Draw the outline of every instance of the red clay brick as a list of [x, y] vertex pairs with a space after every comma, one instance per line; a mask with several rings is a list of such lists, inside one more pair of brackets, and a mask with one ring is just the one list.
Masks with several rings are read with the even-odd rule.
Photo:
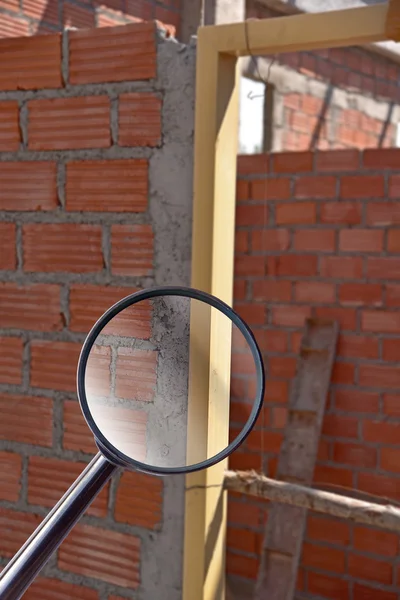
[[[0, 34], [1, 38], [12, 38], [26, 36], [30, 35], [29, 24], [27, 20], [23, 20], [18, 16], [12, 16], [2, 11], [2, 17], [0, 23]], [[15, 3], [4, 0], [0, 3], [0, 7], [2, 6], [9, 9]], [[16, 7], [16, 12], [19, 12], [19, 7], [20, 6]]]
[[0, 151], [7, 151], [11, 152], [19, 150], [21, 139], [19, 124], [19, 111], [18, 102], [14, 101], [4, 101], [0, 103]]
[[357, 306], [365, 306], [369, 305], [382, 306], [382, 286], [378, 284], [368, 284], [346, 283], [339, 286], [339, 302], [342, 304]]
[[31, 344], [31, 371], [30, 375], [31, 385], [35, 387], [60, 390], [65, 391], [75, 391], [76, 387], [76, 372], [78, 360], [82, 344], [73, 342], [60, 342], [44, 340], [34, 340]]
[[261, 225], [266, 225], [268, 222], [268, 207], [260, 204], [252, 205], [248, 204], [242, 205], [237, 205], [236, 212], [236, 225], [240, 227], [244, 227], [254, 225], [260, 226]]
[[303, 542], [302, 561], [305, 566], [309, 568], [313, 568], [342, 573], [345, 571], [345, 553], [341, 550], [325, 547], [307, 542]]
[[235, 245], [234, 250], [236, 254], [243, 254], [248, 252], [249, 248], [249, 232], [246, 230], [236, 230], [235, 235]]
[[262, 230], [255, 230], [251, 231], [251, 247], [254, 252], [283, 251], [286, 250], [290, 247], [290, 232], [286, 229], [266, 229]]
[[400, 258], [378, 258], [372, 257], [367, 259], [367, 277], [370, 278], [383, 280], [390, 279], [400, 279]]
[[296, 358], [288, 357], [280, 356], [282, 357], [269, 357], [269, 373], [272, 378], [288, 378], [290, 379], [294, 377], [296, 372], [297, 360]]
[[247, 181], [241, 180], [237, 180], [236, 185], [236, 198], [237, 202], [240, 202], [245, 201], [249, 199], [249, 195], [250, 183]]
[[90, 7], [87, 8], [78, 6], [65, 1], [62, 6], [62, 20], [64, 28], [68, 28], [87, 29], [96, 27], [96, 17], [94, 8]]
[[284, 172], [293, 173], [312, 171], [313, 169], [313, 152], [283, 152], [281, 153], [272, 154], [272, 171], [278, 173]]
[[[61, 569], [81, 575], [99, 579], [122, 587], [136, 589], [140, 583], [140, 539], [132, 534], [121, 533], [87, 525], [77, 525], [64, 541], [58, 552], [58, 565]], [[110, 555], [115, 559], [110, 562]]]
[[333, 467], [326, 465], [321, 464], [317, 464], [315, 468], [314, 475], [314, 482], [318, 488], [318, 486], [323, 486], [327, 484], [338, 486], [347, 487], [353, 487], [353, 475], [352, 471], [347, 468], [337, 467]]
[[163, 500], [163, 480], [159, 478], [144, 474], [136, 473], [124, 472], [118, 485], [115, 508], [115, 520], [127, 523], [148, 529], [159, 529], [161, 525]]
[[87, 161], [76, 161], [67, 163], [66, 201], [66, 210], [71, 211], [96, 212], [143, 212], [147, 210], [148, 190], [148, 161], [143, 159], [131, 160]]
[[0, 337], [0, 383], [13, 384], [19, 385], [22, 381], [22, 368], [23, 364], [22, 360], [23, 346], [23, 342], [21, 338], [13, 337]]
[[257, 575], [258, 569], [258, 560], [255, 558], [248, 557], [244, 555], [235, 554], [228, 551], [226, 559], [226, 564], [227, 572], [233, 575], [250, 579], [255, 579]]
[[34, 19], [38, 22], [42, 22], [45, 14], [45, 21], [50, 24], [55, 25], [58, 27], [60, 26], [58, 10], [58, 6], [48, 6], [47, 0], [24, 0], [23, 9], [24, 14]]
[[383, 175], [349, 175], [341, 177], [341, 197], [345, 199], [357, 198], [384, 197], [384, 180]]
[[2, 484], [0, 488], [0, 499], [12, 502], [17, 502], [19, 498], [21, 483], [22, 463], [22, 459], [20, 455], [12, 452], [0, 451], [0, 468], [2, 479]]
[[338, 279], [359, 279], [362, 277], [363, 269], [363, 259], [360, 257], [339, 257], [334, 256], [330, 257], [321, 257], [321, 263], [320, 272], [322, 277]]
[[118, 144], [121, 146], [147, 146], [154, 147], [160, 145], [161, 141], [161, 99], [154, 94], [148, 93], [128, 93], [119, 95], [119, 131]]
[[367, 168], [376, 169], [396, 169], [400, 168], [400, 150], [396, 148], [388, 148], [386, 149], [382, 148], [376, 149], [366, 149], [363, 154], [363, 166]]
[[380, 465], [383, 470], [392, 472], [396, 473], [400, 473], [400, 465], [399, 461], [400, 457], [400, 449], [390, 448], [382, 448], [380, 451], [381, 460], [380, 461]]
[[332, 224], [355, 225], [361, 223], [362, 212], [360, 203], [347, 201], [343, 201], [339, 202], [330, 202], [322, 203], [320, 207], [320, 222], [324, 224]]
[[21, 90], [51, 88], [62, 88], [61, 67], [61, 36], [57, 34], [42, 36], [0, 40], [0, 50], [2, 57], [0, 68], [0, 90]]
[[39, 577], [33, 583], [24, 594], [24, 600], [67, 600], [71, 598], [79, 598], [79, 600], [98, 600], [98, 592], [95, 590], [85, 586], [72, 584], [55, 579], [50, 579]]
[[383, 409], [385, 414], [391, 416], [396, 417], [400, 417], [400, 395], [392, 394], [385, 394], [383, 400], [384, 404]]
[[60, 305], [60, 287], [52, 284], [36, 284], [21, 286], [14, 283], [0, 283], [0, 327], [9, 328], [22, 328], [37, 331], [54, 331], [61, 330], [64, 323]]
[[79, 403], [75, 401], [66, 400], [68, 401], [64, 401], [64, 407], [63, 420], [64, 428], [63, 447], [66, 449], [93, 454], [98, 451], [91, 433], [81, 411]]
[[157, 379], [156, 375], [157, 357], [157, 352], [149, 350], [142, 350], [119, 347], [118, 352], [116, 371], [116, 395], [121, 398], [129, 399], [130, 400], [135, 399], [143, 401], [153, 401], [156, 388]]
[[291, 255], [281, 255], [277, 260], [276, 274], [279, 276], [290, 276], [295, 277], [299, 276], [303, 277], [312, 276], [317, 274], [317, 265], [318, 257], [313, 255]]
[[237, 167], [239, 176], [247, 175], [260, 174], [264, 174], [268, 172], [269, 168], [270, 156], [267, 154], [257, 154], [253, 155], [242, 155], [238, 156]]
[[58, 203], [56, 181], [56, 163], [52, 162], [33, 161], [29, 162], [7, 162], [0, 163], [0, 210], [11, 211], [45, 211], [52, 210], [58, 207]]
[[353, 590], [353, 596], [354, 600], [397, 600], [398, 597], [397, 592], [392, 592], [383, 590], [378, 588], [366, 586], [355, 582]]
[[0, 266], [0, 270], [14, 270], [16, 267], [16, 228], [14, 223], [0, 222], [0, 237], [1, 243]]
[[398, 198], [400, 194], [400, 176], [397, 174], [390, 176], [389, 181], [389, 198]]
[[316, 221], [316, 204], [313, 202], [306, 202], [300, 201], [295, 203], [284, 203], [276, 205], [276, 222], [278, 225], [297, 224], [314, 224]]
[[248, 303], [244, 303], [233, 306], [235, 309], [242, 318], [250, 325], [264, 325], [266, 318], [266, 307], [262, 304]]
[[[29, 456], [28, 473], [28, 503], [48, 507], [53, 507], [72, 484], [86, 466], [85, 463], [54, 459], [37, 456]], [[98, 517], [104, 517], [107, 515], [109, 486], [107, 485], [95, 499], [87, 510], [88, 513]], [[51, 486], [48, 485], [51, 480]]]
[[312, 514], [308, 516], [307, 525], [307, 536], [312, 539], [337, 545], [346, 546], [350, 543], [350, 528], [348, 524], [339, 520], [327, 517], [312, 515]]
[[326, 319], [331, 319], [337, 321], [339, 325], [342, 330], [355, 330], [357, 322], [357, 314], [356, 310], [351, 308], [321, 307], [316, 307], [315, 312], [317, 318]]
[[288, 200], [291, 196], [291, 182], [289, 178], [267, 178], [269, 179], [253, 180], [250, 184], [250, 198], [253, 200], [263, 201], [272, 200]]
[[349, 596], [349, 582], [344, 580], [317, 573], [311, 572], [308, 573], [308, 589], [312, 594], [333, 600], [348, 600]]
[[295, 298], [297, 302], [322, 304], [320, 303], [333, 303], [335, 300], [335, 285], [330, 283], [307, 281], [304, 281], [295, 283]]
[[256, 505], [251, 504], [251, 502], [237, 501], [229, 494], [228, 499], [228, 523], [250, 527], [256, 527], [261, 524], [261, 515], [259, 507]]
[[400, 502], [400, 487], [397, 479], [395, 478], [374, 473], [360, 472], [358, 475], [358, 489], [366, 492], [372, 494], [395, 500]]
[[388, 252], [393, 253], [400, 253], [400, 229], [396, 230], [389, 230], [388, 235], [387, 248]]
[[392, 580], [392, 566], [386, 562], [372, 559], [363, 555], [358, 555], [350, 553], [348, 557], [348, 574], [353, 577], [361, 579], [375, 581], [384, 584], [391, 584]]
[[234, 270], [236, 276], [251, 276], [264, 275], [266, 270], [265, 257], [261, 256], [237, 256], [235, 259], [235, 272]]
[[353, 532], [353, 544], [355, 549], [361, 552], [368, 552], [390, 557], [396, 557], [398, 550], [398, 538], [397, 534], [384, 531], [374, 528], [369, 528], [362, 526], [355, 526]]
[[363, 437], [365, 441], [375, 443], [390, 445], [400, 445], [400, 423], [369, 420], [365, 420], [363, 423]]
[[388, 308], [392, 306], [400, 306], [400, 285], [394, 285], [388, 284], [386, 287], [386, 305]]
[[108, 96], [83, 96], [85, 97], [45, 99], [32, 100], [28, 104], [29, 115], [28, 128], [28, 149], [33, 150], [58, 150], [96, 148], [108, 148], [111, 144], [110, 121], [110, 101]]
[[334, 443], [333, 458], [335, 462], [365, 468], [376, 468], [377, 462], [377, 454], [376, 449], [359, 444], [337, 442]]
[[265, 279], [263, 280], [255, 281], [253, 284], [253, 300], [265, 300], [271, 302], [290, 302], [291, 296], [292, 283], [288, 281], [270, 280]]
[[400, 333], [400, 312], [392, 312], [380, 310], [366, 310], [362, 312], [362, 330], [380, 333], [380, 332], [389, 333]]
[[229, 457], [229, 468], [236, 470], [251, 470], [253, 469], [257, 471], [261, 469], [261, 456], [260, 452], [246, 452], [241, 450], [236, 452]]
[[367, 225], [374, 225], [383, 226], [400, 224], [400, 204], [397, 202], [379, 202], [375, 203], [367, 203], [366, 212]]
[[358, 389], [342, 389], [344, 390], [337, 389], [335, 392], [335, 407], [341, 411], [375, 414], [379, 412], [379, 394], [370, 392], [359, 391]]
[[383, 359], [387, 361], [391, 361], [398, 362], [400, 355], [400, 338], [394, 338], [396, 339], [389, 338], [391, 339], [383, 339]]
[[262, 541], [262, 535], [254, 531], [236, 528], [228, 526], [227, 531], [227, 547], [234, 550], [251, 554], [259, 554], [261, 549]]
[[306, 307], [289, 305], [282, 305], [280, 306], [273, 307], [271, 311], [272, 315], [272, 321], [274, 325], [285, 327], [303, 327], [304, 325], [305, 319], [311, 316], [311, 311], [310, 307]]
[[29, 224], [23, 226], [24, 270], [28, 272], [62, 272], [83, 273], [100, 271], [103, 267], [102, 240], [101, 226], [93, 225], [65, 223], [61, 224], [47, 224]]
[[121, 275], [140, 276], [151, 275], [153, 267], [153, 233], [150, 225], [114, 225], [111, 229], [111, 240], [112, 248], [111, 267], [113, 274]]
[[74, 31], [69, 33], [69, 82], [74, 85], [93, 83], [140, 80], [152, 79], [156, 77], [156, 28], [154, 22], [147, 23], [137, 23], [120, 27]]
[[335, 231], [331, 230], [301, 229], [294, 232], [294, 248], [299, 251], [322, 252], [333, 252], [335, 248]]
[[358, 421], [356, 418], [334, 414], [325, 414], [324, 418], [322, 431], [323, 435], [332, 437], [349, 438], [358, 439]]
[[377, 230], [353, 229], [347, 229], [339, 232], [339, 247], [342, 252], [363, 252], [368, 253], [381, 252], [383, 249], [383, 231]]
[[12, 557], [19, 549], [43, 519], [43, 517], [38, 515], [11, 510], [6, 508], [0, 507], [0, 536], [2, 540], [2, 557]]
[[[109, 307], [128, 295], [137, 291], [137, 288], [130, 288], [107, 286], [83, 285], [71, 285], [70, 292], [70, 329], [74, 331], [87, 332], [94, 324], [97, 320]], [[131, 309], [126, 309], [112, 320], [107, 326], [107, 332], [110, 332], [111, 325], [118, 336], [122, 331], [126, 334], [128, 325], [132, 325], [132, 317], [137, 313], [141, 317], [135, 319], [134, 328], [129, 327], [129, 335], [134, 335], [140, 337], [148, 338], [150, 333], [149, 325], [150, 307], [145, 304], [145, 311], [142, 303]], [[118, 331], [114, 327], [119, 323]]]
[[328, 175], [324, 176], [318, 175], [320, 176], [305, 176], [297, 178], [295, 186], [295, 197], [304, 199], [311, 198], [317, 199], [328, 198], [334, 198], [336, 195], [336, 177]]
[[359, 378], [360, 384], [364, 386], [388, 388], [400, 388], [400, 371], [395, 367], [391, 367], [384, 365], [378, 365], [360, 364]]
[[358, 169], [360, 164], [360, 154], [358, 150], [354, 149], [347, 150], [339, 150], [319, 152], [315, 153], [316, 171], [345, 171]]
[[52, 399], [44, 398], [0, 393], [0, 411], [2, 415], [0, 422], [0, 439], [43, 446], [52, 447], [53, 409]]

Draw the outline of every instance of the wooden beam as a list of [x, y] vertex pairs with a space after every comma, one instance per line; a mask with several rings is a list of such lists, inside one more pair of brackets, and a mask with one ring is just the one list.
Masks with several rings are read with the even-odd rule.
[[400, 41], [400, 0], [389, 0], [389, 2], [385, 26], [385, 30], [387, 38], [388, 39], [396, 41]]
[[274, 480], [253, 472], [243, 472], [227, 471], [225, 475], [224, 484], [225, 489], [236, 492], [268, 499], [276, 502], [314, 511], [335, 517], [346, 519], [352, 522], [364, 524], [388, 530], [400, 532], [400, 509], [390, 504], [384, 505], [360, 500], [291, 483]]
[[[289, 403], [288, 422], [285, 428], [283, 441], [278, 460], [277, 479], [287, 481], [294, 481], [298, 484], [311, 485], [315, 466], [322, 423], [335, 354], [338, 331], [337, 323], [311, 319], [307, 319], [301, 344], [296, 376], [292, 386]], [[255, 591], [255, 600], [270, 598], [276, 600], [286, 600], [294, 596], [306, 520], [306, 510], [295, 506], [273, 503], [270, 507], [263, 545], [261, 561]]]
[[280, 17], [272, 19], [250, 20], [244, 23], [205, 27], [209, 40], [220, 52], [233, 54], [237, 56], [248, 56], [250, 47], [251, 54], [266, 54], [282, 52], [291, 52], [352, 45], [357, 45], [386, 40], [387, 36], [386, 30], [387, 4], [381, 4], [339, 11], [331, 11], [320, 13], [311, 13]]
[[[197, 43], [193, 228], [192, 257], [192, 287], [211, 293], [228, 303], [232, 304], [238, 114], [238, 94], [239, 74], [236, 57], [219, 54], [209, 42], [204, 30], [200, 28]], [[191, 331], [187, 459], [190, 464], [214, 455], [228, 439], [229, 430], [230, 370], [231, 346], [227, 320], [196, 305], [191, 312]], [[223, 490], [224, 471], [227, 465], [225, 460], [210, 469], [186, 476], [183, 582], [183, 600], [223, 600], [225, 592], [226, 495]]]

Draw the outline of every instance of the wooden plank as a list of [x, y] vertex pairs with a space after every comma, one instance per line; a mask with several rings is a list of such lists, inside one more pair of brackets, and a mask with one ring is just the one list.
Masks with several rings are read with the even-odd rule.
[[[192, 287], [214, 294], [229, 304], [232, 303], [238, 113], [238, 66], [236, 57], [219, 55], [200, 29], [197, 44], [195, 141], [194, 156], [194, 192], [192, 258]], [[229, 426], [230, 365], [231, 349], [226, 320], [205, 311], [197, 304], [191, 312], [191, 329], [187, 458], [189, 463], [197, 462], [215, 454], [216, 449], [221, 450], [221, 440], [228, 440]], [[223, 600], [225, 591], [226, 494], [223, 490], [224, 471], [228, 463], [224, 461], [210, 469], [186, 476], [183, 570], [183, 600]]]
[[[265, 54], [283, 52], [293, 52], [343, 46], [364, 44], [372, 42], [383, 41], [387, 39], [386, 27], [387, 4], [369, 6], [345, 10], [303, 14], [279, 17], [273, 19], [251, 20], [241, 23], [205, 27], [210, 43], [222, 53], [231, 53], [237, 56], [249, 56], [248, 44], [252, 54]], [[244, 35], [246, 26], [248, 35]]]
[[[334, 517], [346, 519], [350, 521], [400, 533], [400, 507], [390, 504], [390, 500], [377, 498], [377, 502], [372, 502], [307, 487], [296, 484], [274, 480], [254, 472], [244, 472], [226, 471], [225, 475], [224, 486], [227, 490], [268, 499], [281, 505], [283, 504], [303, 510], [311, 510]], [[347, 492], [352, 494], [352, 489]]]
[[400, 41], [400, 0], [389, 0], [389, 4], [387, 14], [385, 26], [385, 30], [387, 38], [388, 39], [396, 41]]
[[[315, 465], [322, 422], [335, 354], [338, 331], [336, 322], [323, 322], [315, 320], [307, 320], [300, 350], [297, 373], [293, 383], [289, 403], [288, 423], [285, 429], [284, 438], [278, 461], [277, 479], [309, 485], [311, 484]], [[273, 503], [270, 508], [264, 541], [261, 562], [255, 590], [255, 600], [291, 600], [294, 594], [307, 511], [302, 508]]]

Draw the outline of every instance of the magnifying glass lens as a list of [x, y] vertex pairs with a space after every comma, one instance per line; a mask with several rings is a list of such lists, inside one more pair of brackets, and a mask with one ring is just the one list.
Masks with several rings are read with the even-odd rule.
[[[227, 315], [203, 301], [183, 296], [166, 295], [135, 302], [115, 315], [99, 333], [89, 352], [85, 370], [84, 383], [89, 423], [100, 442], [106, 440], [112, 449], [152, 470], [162, 468], [185, 468], [212, 458], [229, 445], [226, 423], [229, 418], [234, 436], [238, 435], [250, 415], [258, 394], [256, 362], [247, 338]], [[221, 432], [211, 447], [204, 435], [204, 425], [211, 401], [214, 421], [211, 425]], [[194, 438], [188, 440], [188, 430]]]

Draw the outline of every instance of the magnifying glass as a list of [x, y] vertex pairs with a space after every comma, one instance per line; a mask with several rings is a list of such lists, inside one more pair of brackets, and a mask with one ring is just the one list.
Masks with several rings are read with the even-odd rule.
[[[85, 419], [94, 436], [99, 452], [0, 574], [0, 600], [18, 600], [113, 474], [121, 467], [157, 475], [184, 474], [207, 468], [226, 458], [242, 443], [252, 429], [261, 409], [264, 392], [264, 369], [260, 351], [252, 332], [235, 311], [214, 296], [190, 288], [165, 287], [140, 291], [123, 299], [108, 309], [92, 328], [85, 341], [79, 358], [77, 374], [78, 397]], [[196, 379], [191, 376], [192, 361], [196, 363], [196, 372], [209, 377], [213, 401], [229, 404], [231, 395], [229, 374], [231, 369], [246, 381], [246, 391], [242, 400], [247, 408], [248, 420], [230, 442], [222, 436], [211, 452], [208, 445], [188, 439], [188, 410], [198, 410], [204, 414], [204, 404], [210, 400], [196, 393]], [[211, 345], [217, 357], [228, 348], [228, 359], [220, 373], [211, 360]], [[189, 406], [189, 397], [195, 397], [198, 404]], [[223, 413], [229, 415], [229, 405]], [[226, 421], [221, 424], [226, 431]], [[196, 412], [190, 417], [196, 419]]]

